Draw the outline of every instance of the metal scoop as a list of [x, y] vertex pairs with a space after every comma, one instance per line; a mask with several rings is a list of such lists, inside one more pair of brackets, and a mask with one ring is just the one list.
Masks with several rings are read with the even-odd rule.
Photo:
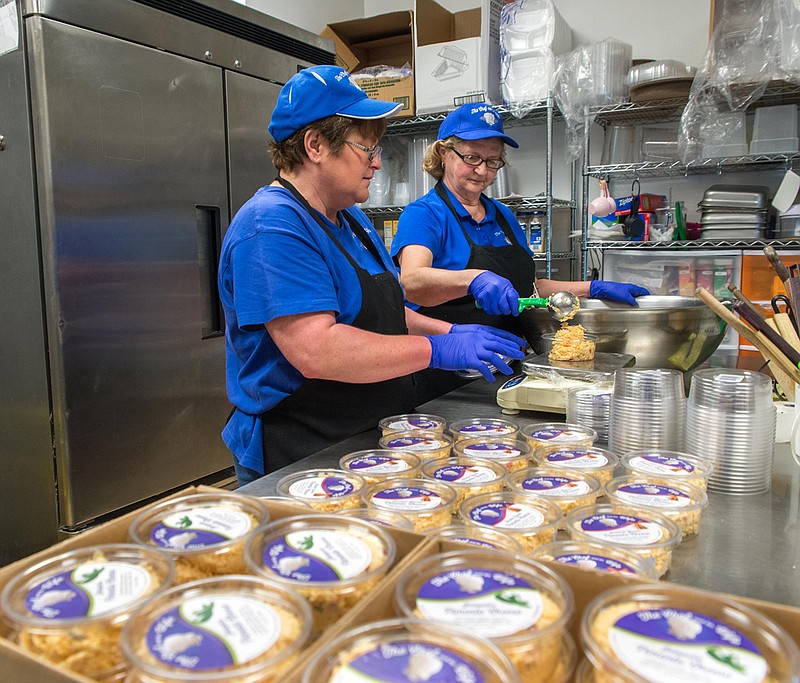
[[540, 298], [536, 297], [519, 299], [519, 311], [521, 312], [529, 308], [546, 308], [552, 317], [558, 321], [562, 321], [571, 317], [574, 313], [578, 311], [580, 306], [578, 297], [572, 293], [567, 291], [561, 291], [553, 294], [547, 298]]

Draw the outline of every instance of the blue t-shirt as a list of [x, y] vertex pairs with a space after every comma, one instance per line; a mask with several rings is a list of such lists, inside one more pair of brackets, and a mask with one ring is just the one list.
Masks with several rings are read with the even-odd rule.
[[[226, 323], [226, 385], [229, 399], [237, 409], [223, 430], [223, 439], [241, 465], [262, 472], [263, 464], [260, 414], [265, 413], [295, 391], [303, 381], [301, 373], [288, 362], [268, 334], [264, 324], [276, 318], [293, 314], [332, 311], [338, 323], [351, 324], [361, 309], [361, 290], [356, 272], [343, 254], [312, 217], [285, 188], [268, 186], [259, 190], [236, 214], [223, 240], [219, 269], [218, 285]], [[360, 209], [354, 207], [348, 210], [365, 229], [381, 256], [381, 264], [354, 235], [340, 214], [341, 228], [324, 218], [330, 230], [359, 265], [373, 275], [388, 270], [397, 276], [397, 272], [370, 221]]]

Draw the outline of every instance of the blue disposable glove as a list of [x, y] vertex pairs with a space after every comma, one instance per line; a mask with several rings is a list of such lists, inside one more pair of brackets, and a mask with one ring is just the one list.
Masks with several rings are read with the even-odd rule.
[[449, 332], [451, 334], [457, 333], [459, 334], [477, 332], [487, 332], [499, 336], [520, 346], [520, 348], [524, 348], [528, 345], [526, 340], [510, 332], [486, 325], [476, 324], [453, 324]]
[[514, 371], [508, 366], [501, 356], [519, 359], [524, 357], [519, 344], [485, 329], [463, 333], [428, 336], [432, 349], [430, 368], [453, 370], [476, 369], [489, 381], [494, 381], [494, 376], [487, 365], [491, 364], [506, 376]]
[[467, 292], [474, 297], [480, 308], [490, 315], [519, 315], [519, 295], [509, 280], [489, 271], [484, 271], [475, 277], [471, 282]]
[[595, 280], [590, 282], [590, 290], [589, 294], [590, 298], [602, 299], [621, 303], [625, 303], [631, 306], [637, 306], [635, 298], [650, 294], [649, 290], [643, 287], [628, 283]]

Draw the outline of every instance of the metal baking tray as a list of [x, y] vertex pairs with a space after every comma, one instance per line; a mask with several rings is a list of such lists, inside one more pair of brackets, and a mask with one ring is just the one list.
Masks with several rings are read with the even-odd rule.
[[719, 225], [729, 225], [734, 224], [742, 226], [748, 226], [763, 227], [767, 225], [766, 212], [721, 212], [709, 213], [703, 212], [700, 221], [702, 227], [713, 227]]
[[715, 185], [706, 189], [702, 201], [697, 205], [703, 208], [719, 207], [756, 209], [767, 210], [768, 187], [760, 186], [730, 185]]
[[711, 229], [707, 228], [701, 228], [700, 233], [701, 238], [712, 239], [725, 239], [729, 238], [738, 239], [758, 239], [764, 237], [764, 232], [762, 228], [754, 229], [747, 228], [741, 229], [734, 227], [721, 227], [717, 229]]

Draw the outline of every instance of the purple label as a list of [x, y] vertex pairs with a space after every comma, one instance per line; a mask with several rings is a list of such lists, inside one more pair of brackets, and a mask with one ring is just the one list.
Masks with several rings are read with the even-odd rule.
[[637, 575], [636, 570], [628, 565], [612, 558], [586, 553], [571, 553], [554, 557], [555, 561], [565, 564], [575, 565], [583, 568], [630, 575]]
[[563, 491], [568, 488], [572, 488], [575, 480], [564, 477], [550, 476], [539, 476], [526, 479], [522, 482], [522, 488], [529, 491], [552, 493], [556, 494]]
[[485, 424], [476, 424], [468, 425], [460, 429], [460, 433], [477, 433], [490, 432], [496, 434], [504, 434], [513, 431], [510, 427], [496, 425], [489, 423]]
[[599, 531], [607, 531], [610, 529], [619, 529], [641, 525], [651, 525], [652, 523], [637, 517], [621, 514], [610, 514], [606, 515], [595, 515], [588, 517], [581, 521], [581, 528], [586, 531], [592, 532]]
[[517, 588], [532, 589], [531, 584], [515, 576], [501, 572], [477, 569], [466, 569], [446, 572], [436, 575], [421, 586], [418, 593], [418, 599], [427, 599], [441, 601], [452, 599], [463, 599], [466, 594], [473, 597], [498, 593], [502, 595], [507, 590]]
[[156, 545], [167, 548], [176, 549], [187, 549], [200, 548], [214, 545], [231, 540], [223, 535], [206, 530], [186, 528], [170, 528], [163, 523], [159, 523], [151, 529], [150, 539]]
[[633, 459], [636, 460], [642, 460], [653, 464], [662, 466], [674, 471], [676, 473], [681, 473], [681, 472], [689, 474], [694, 473], [695, 467], [690, 463], [684, 460], [672, 457], [657, 455], [648, 455]]
[[362, 470], [368, 470], [388, 464], [395, 464], [399, 462], [396, 458], [392, 458], [387, 456], [364, 456], [353, 460], [348, 463], [348, 468], [355, 471]]
[[321, 482], [321, 487], [328, 497], [338, 497], [347, 495], [353, 492], [355, 488], [352, 483], [344, 479], [337, 477], [325, 477]]
[[522, 451], [507, 444], [500, 442], [486, 442], [484, 443], [474, 444], [465, 449], [467, 453], [472, 454], [476, 452], [485, 454], [490, 457], [515, 457], [521, 455]]
[[[342, 578], [331, 565], [312, 555], [293, 548], [288, 545], [285, 538], [275, 541], [265, 548], [262, 558], [263, 565], [270, 569], [280, 576], [284, 578], [302, 582], [315, 581], [338, 581]], [[310, 550], [314, 542], [313, 535], [309, 534], [307, 541]]]
[[464, 478], [470, 468], [464, 465], [451, 465], [437, 470], [434, 474], [434, 478], [445, 481], [452, 482], [457, 482]]
[[423, 502], [430, 502], [432, 499], [441, 500], [438, 494], [428, 489], [412, 487], [394, 487], [389, 489], [377, 492], [374, 496], [375, 499], [392, 501], [401, 500], [417, 500]]
[[562, 463], [585, 457], [591, 457], [595, 454], [582, 450], [566, 450], [564, 451], [560, 451], [549, 453], [547, 456], [547, 460], [551, 462]]
[[418, 418], [408, 418], [408, 424], [415, 428], [423, 430], [430, 430], [435, 429], [440, 425], [437, 423], [426, 419]]
[[152, 623], [146, 634], [146, 646], [159, 660], [180, 668], [200, 670], [229, 667], [235, 663], [234, 655], [223, 640], [200, 627], [209, 611], [214, 609], [213, 603], [209, 602], [205, 612], [201, 610], [189, 616], [189, 621], [183, 617], [179, 608], [170, 609]]
[[[50, 578], [38, 585], [26, 595], [25, 604], [28, 611], [34, 615], [45, 618], [54, 619], [67, 619], [83, 617], [88, 615], [91, 605], [91, 600], [87, 592], [73, 581], [72, 572], [64, 572]], [[85, 578], [75, 577], [78, 583], [86, 582]]]

